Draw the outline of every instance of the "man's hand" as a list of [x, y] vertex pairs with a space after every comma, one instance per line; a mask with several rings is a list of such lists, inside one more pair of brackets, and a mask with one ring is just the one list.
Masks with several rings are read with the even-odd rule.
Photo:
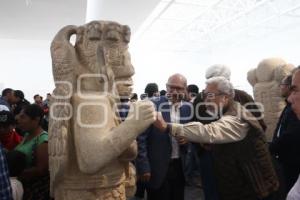
[[176, 139], [179, 145], [182, 145], [187, 144], [188, 140], [187, 142], [186, 138], [182, 137], [176, 137]]
[[140, 176], [140, 181], [145, 182], [149, 182], [149, 181], [151, 177], [151, 173], [145, 173]]
[[153, 124], [154, 126], [160, 130], [160, 132], [165, 132], [167, 128], [167, 124], [163, 118], [161, 112], [157, 112], [157, 116], [156, 120]]

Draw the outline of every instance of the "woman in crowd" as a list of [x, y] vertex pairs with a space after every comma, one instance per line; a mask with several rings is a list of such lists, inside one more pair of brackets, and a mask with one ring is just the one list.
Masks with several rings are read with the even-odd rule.
[[37, 200], [42, 199], [49, 199], [49, 177], [48, 168], [49, 170], [48, 161], [48, 133], [42, 129], [42, 125], [44, 112], [40, 106], [35, 104], [31, 104], [23, 108], [20, 113], [16, 118], [18, 127], [24, 131], [25, 133], [23, 141], [14, 149], [21, 152], [26, 155], [26, 169], [21, 173], [20, 178], [23, 184], [24, 188], [24, 200], [31, 199]]

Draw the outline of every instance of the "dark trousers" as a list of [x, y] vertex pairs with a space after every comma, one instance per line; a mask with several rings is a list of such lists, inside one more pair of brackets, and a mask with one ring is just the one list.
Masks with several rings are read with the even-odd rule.
[[136, 186], [136, 190], [135, 197], [142, 198], [144, 198], [145, 194], [146, 187], [146, 183], [145, 183], [141, 181], [137, 181]]
[[[277, 199], [276, 195], [272, 194], [267, 197], [260, 199], [256, 199], [259, 200], [272, 200]], [[285, 199], [280, 199], [282, 200], [286, 199], [284, 198]]]
[[298, 178], [300, 172], [300, 168], [299, 165], [290, 165], [283, 163], [282, 166], [284, 177], [285, 182], [286, 186], [286, 196], [290, 190], [296, 182]]
[[185, 183], [184, 178], [181, 161], [180, 159], [174, 159], [170, 161], [170, 162], [168, 171], [164, 181], [160, 188], [156, 189], [151, 188], [147, 188], [147, 192], [148, 196], [147, 200], [184, 200], [184, 189]]
[[218, 197], [217, 185], [213, 169], [213, 157], [211, 151], [208, 151], [204, 150], [200, 156], [200, 167], [201, 173], [202, 183], [205, 199], [206, 200], [216, 200], [220, 199]]
[[276, 173], [278, 177], [279, 183], [279, 187], [277, 191], [275, 192], [274, 192], [272, 200], [282, 200], [286, 199], [287, 192], [286, 191], [286, 186], [285, 177], [283, 172], [283, 168], [282, 165], [274, 155], [272, 158], [274, 168], [275, 168]]

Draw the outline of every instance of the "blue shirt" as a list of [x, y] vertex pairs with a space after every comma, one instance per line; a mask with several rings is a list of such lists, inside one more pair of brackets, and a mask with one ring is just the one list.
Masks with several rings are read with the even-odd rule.
[[129, 102], [120, 102], [122, 103], [118, 105], [118, 110], [121, 121], [124, 121], [126, 118], [128, 114], [130, 107]]
[[3, 200], [12, 200], [12, 191], [9, 176], [9, 172], [8, 170], [6, 158], [5, 158], [2, 145], [0, 143], [0, 199]]

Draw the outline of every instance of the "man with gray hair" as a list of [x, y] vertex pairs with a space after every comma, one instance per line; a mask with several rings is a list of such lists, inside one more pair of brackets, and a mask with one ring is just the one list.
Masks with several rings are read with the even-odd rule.
[[[205, 144], [200, 144], [202, 145], [195, 144], [200, 161], [200, 168], [203, 188], [204, 194], [206, 199], [213, 200], [218, 200], [218, 193], [216, 187], [216, 183], [215, 176], [212, 170], [214, 164], [214, 160], [213, 156], [211, 152], [213, 145]], [[194, 116], [193, 121], [197, 121], [204, 124], [208, 124], [218, 119], [218, 116], [211, 116], [211, 112], [208, 111], [204, 101], [204, 94], [202, 91], [195, 99], [193, 103], [194, 109]], [[256, 104], [251, 96], [244, 91], [236, 89], [234, 89], [234, 98], [233, 100], [238, 102], [242, 105], [246, 107], [250, 111], [252, 111], [252, 114], [259, 119], [259, 122], [264, 129], [267, 127], [261, 117], [261, 113], [259, 108]], [[231, 72], [229, 67], [225, 65], [221, 64], [216, 64], [209, 67], [206, 71], [205, 78], [209, 79], [213, 77], [223, 77], [228, 80], [230, 80]]]
[[231, 73], [230, 68], [225, 65], [221, 64], [217, 64], [210, 66], [206, 71], [206, 76], [205, 74], [206, 79], [207, 79], [214, 77], [221, 76], [226, 78], [226, 79], [230, 80]]
[[[263, 109], [258, 104], [254, 102], [254, 100], [251, 95], [250, 95], [246, 92], [242, 90], [236, 89], [234, 89], [234, 93], [235, 93], [234, 97], [234, 101], [238, 102], [242, 105], [246, 107], [249, 111], [251, 111], [254, 116], [258, 118], [259, 122], [265, 131], [266, 125], [263, 120], [262, 114], [261, 110]], [[228, 66], [221, 64], [216, 64], [207, 68], [205, 76], [207, 80], [213, 77], [216, 77], [220, 76], [225, 78], [230, 81], [231, 72], [230, 68]], [[205, 110], [203, 106], [198, 106], [196, 105], [202, 102], [203, 102], [203, 96], [201, 92], [196, 98], [194, 101], [195, 115], [194, 119], [201, 122], [201, 118], [203, 113]]]
[[166, 123], [159, 114], [154, 125], [162, 131], [166, 130], [174, 137], [182, 137], [190, 141], [200, 143], [215, 144], [212, 150], [214, 159], [215, 170], [214, 172], [216, 176], [219, 195], [220, 199], [229, 200], [238, 200], [242, 199], [251, 200], [264, 199], [277, 190], [279, 184], [272, 163], [270, 155], [268, 151], [263, 129], [255, 116], [237, 102], [234, 102], [234, 90], [232, 84], [225, 77], [214, 77], [207, 80], [207, 85], [204, 91], [204, 101], [206, 104], [206, 108], [209, 112], [218, 117], [217, 121], [205, 125], [199, 122], [193, 122], [185, 124]]

